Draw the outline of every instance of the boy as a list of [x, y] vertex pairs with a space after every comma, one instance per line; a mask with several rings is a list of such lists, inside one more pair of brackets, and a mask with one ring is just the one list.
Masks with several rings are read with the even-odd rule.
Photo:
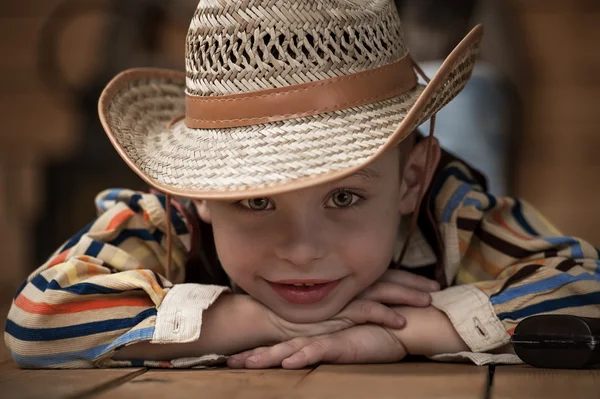
[[482, 177], [441, 150], [432, 135], [421, 139], [414, 130], [458, 94], [470, 76], [482, 31], [477, 26], [450, 55], [428, 86], [417, 85], [415, 68], [404, 45], [398, 16], [392, 1], [200, 1], [186, 40], [186, 73], [145, 69], [128, 71], [115, 78], [104, 91], [99, 106], [101, 121], [120, 156], [151, 186], [167, 195], [111, 190], [98, 195], [99, 217], [63, 246], [22, 285], [14, 300], [4, 338], [15, 359], [24, 367], [97, 367], [120, 366], [191, 367], [226, 362], [231, 367], [302, 367], [319, 362], [395, 362], [412, 353], [440, 360], [470, 360], [478, 364], [519, 362], [508, 343], [512, 330], [522, 318], [541, 313], [561, 313], [600, 317], [600, 276], [597, 250], [585, 241], [562, 236], [525, 202], [487, 195]]

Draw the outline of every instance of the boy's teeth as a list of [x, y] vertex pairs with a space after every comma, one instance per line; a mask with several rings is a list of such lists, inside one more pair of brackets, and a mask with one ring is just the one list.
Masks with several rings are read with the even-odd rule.
[[316, 285], [312, 283], [308, 283], [304, 284], [301, 283], [297, 284], [292, 284], [295, 286], [300, 287], [305, 286], [310, 287], [308, 286], [312, 286]]

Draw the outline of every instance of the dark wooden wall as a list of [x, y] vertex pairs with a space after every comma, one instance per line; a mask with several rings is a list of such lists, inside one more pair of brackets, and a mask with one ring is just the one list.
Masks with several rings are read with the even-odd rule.
[[514, 191], [535, 205], [566, 234], [582, 236], [600, 247], [600, 2], [593, 0], [510, 0], [511, 7], [522, 42], [523, 50], [521, 55], [523, 64], [521, 94], [524, 101], [524, 124], [522, 137], [516, 139], [522, 146], [514, 161], [516, 168]]
[[[516, 178], [511, 183], [512, 191], [535, 205], [565, 233], [584, 237], [600, 246], [600, 106], [600, 2], [592, 0], [506, 0], [515, 31], [512, 38], [520, 49], [519, 92], [524, 103], [524, 115], [521, 136], [514, 138], [521, 150], [510, 155]], [[0, 253], [2, 257], [2, 270], [0, 274], [0, 291], [11, 290], [33, 267], [32, 228], [42, 212], [53, 212], [45, 207], [43, 171], [48, 162], [67, 158], [75, 153], [82, 138], [80, 129], [82, 116], [77, 107], [48, 90], [36, 68], [42, 26], [51, 12], [61, 2], [57, 0], [21, 0], [4, 3], [0, 9], [0, 147]], [[102, 12], [92, 12], [70, 24], [59, 45], [59, 59], [70, 81], [83, 84], [94, 72], [104, 40], [100, 33], [108, 20]], [[174, 65], [181, 61], [186, 25], [175, 23], [167, 25], [160, 35], [159, 52]], [[91, 211], [91, 193], [82, 187], [85, 212]]]

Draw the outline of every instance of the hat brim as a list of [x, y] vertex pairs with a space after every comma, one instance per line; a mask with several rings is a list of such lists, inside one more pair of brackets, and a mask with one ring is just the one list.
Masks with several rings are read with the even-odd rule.
[[195, 199], [238, 199], [273, 195], [325, 183], [348, 176], [372, 162], [388, 149], [399, 144], [418, 126], [440, 110], [462, 90], [471, 75], [484, 28], [478, 24], [450, 54], [427, 86], [418, 85], [406, 93], [383, 101], [342, 110], [302, 118], [251, 126], [221, 129], [194, 129], [186, 127], [183, 121], [171, 123], [185, 113], [185, 74], [181, 72], [149, 68], [132, 69], [119, 74], [107, 86], [99, 99], [99, 113], [101, 122], [112, 144], [130, 168], [152, 187], [171, 195]]

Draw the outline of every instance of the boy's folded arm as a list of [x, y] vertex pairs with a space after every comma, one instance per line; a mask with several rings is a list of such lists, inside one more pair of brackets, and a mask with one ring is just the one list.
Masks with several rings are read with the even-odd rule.
[[[15, 360], [23, 367], [46, 367], [61, 368], [111, 366], [114, 362], [110, 359], [115, 350], [123, 346], [145, 341], [170, 342], [190, 340], [199, 335], [203, 311], [211, 305], [228, 287], [195, 284], [173, 285], [163, 277], [165, 260], [165, 238], [161, 228], [164, 223], [164, 206], [159, 196], [137, 193], [130, 190], [111, 190], [98, 195], [97, 206], [101, 213], [98, 218], [60, 248], [48, 261], [29, 276], [16, 295], [9, 313], [5, 333], [5, 341]], [[172, 223], [175, 228], [173, 262], [175, 280], [182, 276], [187, 231], [185, 224], [174, 211]]]
[[510, 338], [518, 323], [528, 317], [543, 314], [566, 314], [587, 317], [600, 317], [600, 264], [597, 259], [560, 257], [555, 256], [514, 265], [501, 273], [495, 280], [455, 286], [432, 294], [432, 306], [443, 312], [467, 347], [461, 355], [456, 351], [439, 352], [434, 355], [435, 360], [449, 360], [468, 359], [478, 364], [519, 362], [510, 343]]
[[600, 317], [600, 251], [582, 239], [564, 236], [532, 206], [523, 200], [509, 197], [498, 197], [484, 192], [470, 169], [461, 163], [454, 162], [448, 165], [445, 173], [438, 182], [437, 196], [432, 199], [435, 217], [441, 224], [441, 237], [445, 246], [446, 281], [454, 286], [432, 294], [432, 305], [445, 313], [459, 335], [469, 348], [467, 352], [436, 355], [435, 360], [470, 360], [478, 364], [519, 362], [510, 345], [510, 336], [519, 322], [528, 317], [543, 314], [566, 314], [590, 317]]
[[411, 354], [429, 356], [437, 360], [470, 360], [478, 364], [519, 362], [510, 343], [510, 337], [517, 324], [525, 318], [539, 314], [569, 314], [587, 317], [600, 317], [600, 268], [597, 259], [547, 258], [546, 262], [518, 265], [512, 268], [512, 273], [503, 273], [504, 279], [456, 286], [432, 294], [432, 306], [426, 308], [398, 307], [394, 308], [407, 318], [407, 326], [401, 330], [391, 330]]
[[433, 356], [442, 353], [455, 353], [469, 350], [469, 348], [461, 338], [447, 316], [442, 312], [432, 306], [422, 308], [403, 306], [394, 308], [397, 312], [402, 314], [406, 318], [407, 322], [405, 327], [401, 329], [388, 329], [402, 344], [406, 349], [407, 353], [413, 355]]
[[[122, 348], [113, 355], [113, 360], [148, 360], [167, 361], [181, 358], [200, 357], [213, 354], [228, 355], [259, 346], [271, 345], [278, 342], [278, 335], [269, 322], [264, 307], [248, 295], [223, 294], [210, 307], [196, 317], [189, 318], [178, 310], [176, 305], [161, 314], [162, 306], [173, 306], [167, 297], [159, 309], [159, 319], [167, 314], [171, 320], [161, 326], [157, 325], [155, 335], [152, 341], [136, 344]], [[183, 293], [178, 293], [176, 298], [181, 298]], [[175, 286], [176, 290], [187, 285]]]
[[151, 271], [144, 269], [111, 273], [111, 269], [94, 264], [98, 259], [86, 257], [75, 257], [37, 275], [25, 286], [14, 300], [9, 313], [5, 333], [5, 341], [14, 359], [24, 368], [76, 368], [122, 366], [127, 364], [117, 364], [111, 360], [112, 354], [120, 347], [146, 341], [171, 342], [187, 342], [200, 334], [202, 314], [228, 287], [192, 284], [177, 285], [169, 289], [160, 287], [164, 281]]

